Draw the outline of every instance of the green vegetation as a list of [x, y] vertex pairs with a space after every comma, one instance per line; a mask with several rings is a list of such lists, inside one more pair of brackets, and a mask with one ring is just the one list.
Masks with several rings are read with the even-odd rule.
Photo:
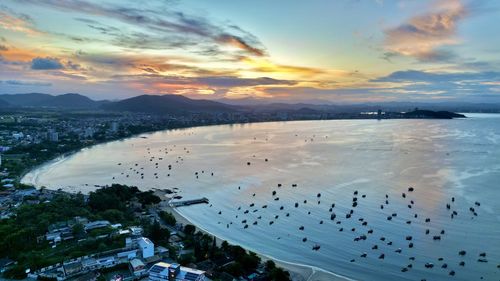
[[273, 281], [286, 281], [290, 280], [290, 276], [289, 272], [286, 271], [281, 268], [276, 267], [276, 266], [274, 262], [275, 261], [269, 260], [265, 263], [265, 271], [267, 274], [269, 278], [268, 280]]
[[[235, 245], [231, 245], [225, 241], [218, 247], [216, 242], [216, 238], [198, 231], [196, 233], [196, 228], [191, 225], [186, 225], [184, 229], [185, 237], [184, 241], [186, 248], [191, 248], [194, 250], [193, 254], [184, 255], [179, 258], [178, 262], [183, 265], [200, 262], [207, 260], [214, 261], [219, 264], [225, 264], [224, 266], [218, 267], [214, 277], [216, 277], [224, 271], [234, 276], [245, 276], [255, 272], [261, 263], [261, 259], [257, 254], [250, 252], [239, 246]], [[279, 281], [286, 281], [290, 280], [289, 273], [280, 268], [276, 267], [275, 262], [269, 261], [265, 263], [265, 270], [266, 280]]]
[[165, 211], [161, 211], [159, 214], [160, 218], [164, 221], [163, 222], [167, 224], [167, 225], [174, 226], [176, 225], [176, 220], [174, 216], [170, 213]]
[[[30, 205], [24, 204], [17, 209], [14, 216], [8, 219], [0, 220], [0, 258], [7, 257], [18, 261], [18, 265], [5, 272], [5, 276], [11, 278], [21, 278], [25, 276], [24, 269], [29, 268], [34, 270], [72, 258], [122, 247], [124, 246], [123, 238], [110, 235], [114, 230], [110, 228], [99, 228], [86, 233], [81, 223], [73, 224], [72, 231], [76, 239], [87, 238], [83, 241], [77, 242], [77, 240], [65, 241], [53, 249], [45, 239], [45, 235], [50, 225], [71, 220], [76, 216], [85, 217], [92, 221], [104, 219], [125, 225], [139, 225], [143, 226], [147, 234], [160, 244], [168, 244], [169, 230], [160, 227], [158, 223], [151, 224], [148, 222], [137, 220], [134, 215], [132, 209], [128, 207], [133, 202], [144, 204], [158, 201], [154, 195], [148, 193], [144, 196], [137, 188], [117, 184], [102, 188], [90, 194], [87, 204], [82, 194], [71, 195], [63, 193], [55, 195], [51, 202]], [[108, 235], [103, 239], [96, 239], [102, 235]], [[143, 198], [148, 198], [145, 202]]]

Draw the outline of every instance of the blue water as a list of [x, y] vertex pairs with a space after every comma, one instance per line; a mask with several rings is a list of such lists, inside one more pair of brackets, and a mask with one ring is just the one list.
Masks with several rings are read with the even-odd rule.
[[[500, 115], [476, 115], [466, 119], [444, 120], [353, 120], [282, 122], [204, 127], [155, 133], [97, 146], [48, 164], [26, 175], [23, 181], [50, 188], [86, 192], [95, 189], [94, 185], [117, 183], [136, 185], [143, 189], [158, 188], [179, 188], [179, 194], [185, 198], [208, 197], [211, 204], [179, 208], [180, 212], [197, 225], [227, 240], [285, 261], [314, 266], [348, 277], [361, 280], [499, 280], [500, 248]], [[486, 264], [477, 261], [481, 252], [486, 252]], [[425, 263], [433, 263], [435, 268], [425, 268]], [[366, 240], [353, 241], [362, 235], [366, 235]], [[398, 213], [390, 222], [386, 218], [394, 213]], [[321, 246], [317, 252], [311, 248], [315, 245]], [[462, 250], [467, 251], [464, 257], [457, 253]], [[432, 240], [438, 234], [442, 240]], [[346, 218], [351, 209], [354, 214]], [[459, 213], [451, 218], [452, 211]], [[333, 212], [336, 220], [330, 220]], [[455, 276], [448, 275], [453, 269]], [[394, 252], [400, 247], [401, 253]]]

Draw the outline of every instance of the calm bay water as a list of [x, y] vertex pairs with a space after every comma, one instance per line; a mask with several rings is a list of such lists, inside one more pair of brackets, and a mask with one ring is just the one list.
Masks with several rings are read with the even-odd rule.
[[[499, 280], [500, 246], [500, 115], [476, 115], [464, 120], [355, 120], [284, 122], [204, 127], [160, 132], [96, 146], [48, 164], [26, 175], [23, 181], [48, 188], [87, 192], [94, 190], [94, 185], [117, 183], [136, 185], [142, 189], [159, 188], [178, 188], [183, 199], [207, 197], [211, 204], [179, 208], [180, 212], [195, 224], [220, 237], [267, 255], [286, 261], [313, 266], [358, 280], [482, 280]], [[481, 252], [486, 252], [486, 262], [477, 262]], [[425, 263], [434, 263], [434, 269], [426, 268]], [[364, 234], [367, 240], [353, 241]], [[467, 252], [465, 256], [459, 256], [460, 249]], [[311, 248], [315, 245], [321, 246], [317, 252]], [[440, 236], [442, 240], [434, 240], [432, 236]], [[451, 219], [453, 210], [458, 214]], [[353, 210], [351, 218], [345, 216]], [[455, 276], [448, 275], [453, 269]], [[468, 208], [474, 208], [476, 215]], [[394, 213], [398, 215], [387, 220]]]

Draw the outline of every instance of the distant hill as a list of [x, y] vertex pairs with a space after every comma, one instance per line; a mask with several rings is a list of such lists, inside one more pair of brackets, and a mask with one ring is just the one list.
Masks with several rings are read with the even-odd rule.
[[100, 105], [95, 101], [89, 98], [82, 95], [72, 93], [62, 94], [64, 95], [55, 96], [50, 99], [40, 102], [39, 106], [53, 107], [66, 108], [92, 108], [94, 107], [96, 108]]
[[0, 95], [0, 99], [6, 101], [9, 105], [14, 106], [36, 106], [40, 103], [50, 99], [54, 97], [54, 96], [48, 94], [34, 93], [28, 93], [24, 94], [6, 94]]
[[101, 108], [108, 110], [116, 111], [139, 112], [160, 114], [171, 113], [179, 114], [186, 113], [193, 113], [197, 112], [202, 113], [225, 112], [231, 112], [236, 111], [238, 107], [213, 101], [205, 100], [198, 100], [192, 99], [179, 95], [142, 95], [140, 96], [134, 97], [115, 102], [110, 102], [101, 106]]
[[2, 99], [0, 99], [0, 108], [4, 108], [9, 106], [10, 104], [4, 100]]
[[71, 93], [60, 95], [55, 96], [47, 94], [35, 93], [30, 93], [26, 94], [6, 94], [0, 95], [0, 99], [6, 102], [9, 106], [14, 107], [45, 107], [52, 108], [75, 109], [90, 109], [97, 108], [104, 102], [100, 101], [95, 101], [85, 96], [78, 94]]
[[123, 112], [138, 112], [156, 114], [170, 113], [174, 114], [195, 113], [229, 112], [240, 111], [249, 113], [264, 114], [286, 113], [291, 114], [355, 114], [361, 112], [375, 112], [379, 109], [386, 112], [409, 112], [417, 108], [423, 108], [434, 111], [467, 112], [500, 113], [500, 103], [432, 102], [376, 102], [344, 104], [336, 104], [326, 101], [310, 100], [302, 102], [284, 101], [276, 102], [272, 99], [253, 99], [255, 98], [207, 100], [191, 99], [181, 95], [143, 95], [116, 101], [101, 100], [97, 101], [76, 93], [71, 93], [60, 95], [54, 95], [39, 93], [26, 93], [24, 94], [0, 94], [0, 108], [4, 110], [18, 107], [41, 108], [50, 108], [66, 110], [105, 110]]
[[462, 118], [466, 118], [466, 116], [461, 114], [451, 112], [447, 111], [440, 111], [420, 110], [415, 110], [413, 111], [404, 113], [403, 115], [408, 118], [430, 118], [443, 119]]

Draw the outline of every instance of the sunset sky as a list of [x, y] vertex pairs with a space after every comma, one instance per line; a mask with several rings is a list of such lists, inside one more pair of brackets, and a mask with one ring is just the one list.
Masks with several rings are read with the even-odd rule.
[[278, 101], [350, 103], [372, 101], [441, 101], [500, 102], [500, 1], [489, 0], [473, 1], [446, 0], [436, 1], [406, 0], [307, 0], [258, 0], [246, 1], [224, 0], [159, 0], [153, 1], [103, 0], [1, 0], [0, 5], [0, 93], [18, 93], [37, 92], [54, 94], [79, 93], [95, 99], [119, 99], [142, 94], [182, 94], [194, 98], [214, 99], [229, 98], [234, 99], [250, 97]]

